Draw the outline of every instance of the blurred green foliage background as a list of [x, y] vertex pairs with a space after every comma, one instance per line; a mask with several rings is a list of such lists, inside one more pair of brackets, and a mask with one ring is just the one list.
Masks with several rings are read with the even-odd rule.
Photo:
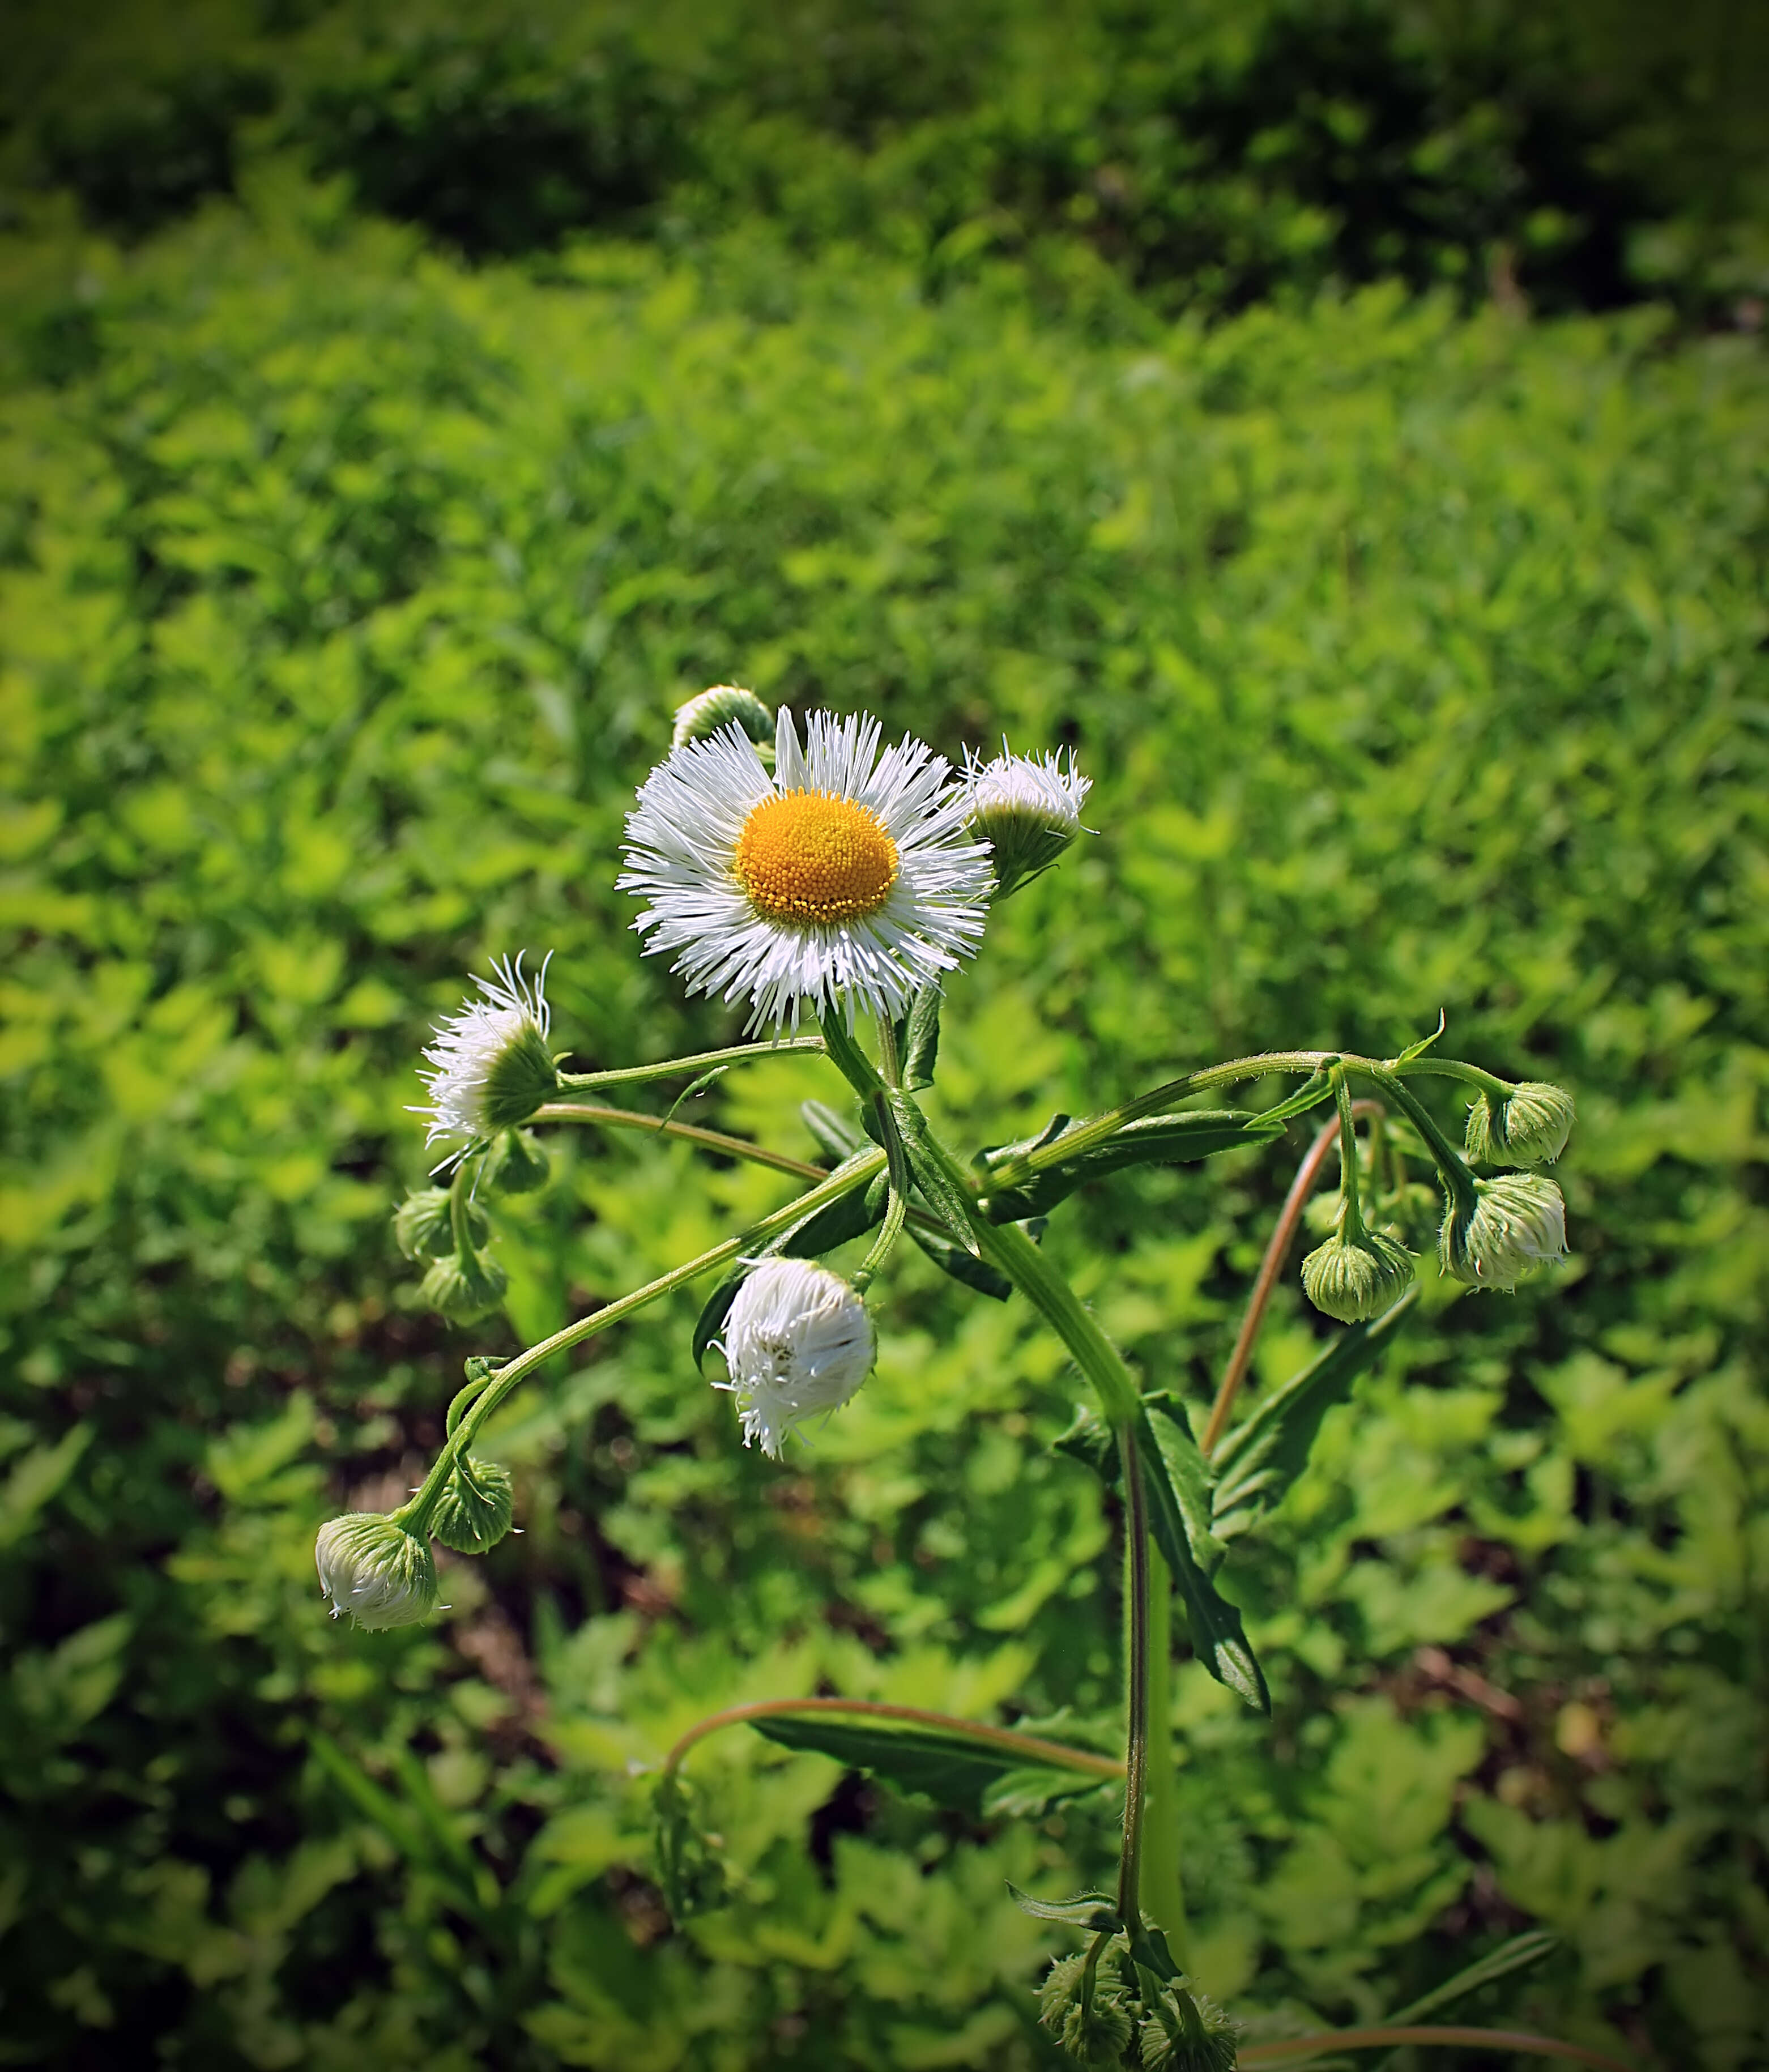
[[[814, 1449], [778, 1468], [735, 1445], [730, 1405], [695, 1375], [691, 1298], [518, 1397], [494, 1428], [525, 1530], [479, 1563], [446, 1559], [443, 1618], [372, 1636], [331, 1627], [316, 1593], [311, 1537], [346, 1504], [384, 1507], [418, 1478], [467, 1354], [512, 1347], [714, 1241], [784, 1194], [780, 1183], [586, 1133], [502, 1218], [508, 1318], [470, 1332], [419, 1309], [388, 1219], [423, 1170], [413, 1074], [426, 1025], [505, 951], [555, 952], [557, 1039], [582, 1068], [700, 1049], [737, 1033], [642, 960], [612, 886], [621, 816], [680, 697], [723, 679], [775, 701], [866, 709], [955, 754], [1006, 730], [1017, 747], [1073, 744], [1098, 835], [994, 922], [950, 993], [938, 1112], [967, 1144], [1037, 1127], [1216, 1057], [1277, 1042], [1385, 1052], [1442, 1008], [1450, 1049], [1576, 1092], [1582, 1120], [1562, 1171], [1574, 1262], [1514, 1299], [1429, 1290], [1424, 1319], [1332, 1417], [1306, 1478], [1227, 1584], [1244, 1605], [1276, 1696], [1269, 1724], [1194, 1667], [1175, 1712], [1199, 1973], [1269, 2021], [1373, 2016], [1529, 1922], [1559, 1931], [1558, 1954], [1473, 2011], [1515, 2014], [1647, 2064], [1745, 2072], [1769, 2064], [1769, 687], [1760, 16], [1561, 12], [706, 4], [626, 13], [214, 4], [22, 9], [10, 67], [0, 173], [0, 2062], [66, 2067], [1035, 2066], [1026, 2028], [1042, 1953], [1004, 1881], [1068, 1892], [1109, 1870], [1112, 1807], [1084, 1800], [1039, 1823], [985, 1822], [894, 1795], [743, 1733], [690, 1762], [734, 1884], [731, 1903], [672, 1930], [654, 1886], [644, 1766], [718, 1707], [820, 1688], [1110, 1735], [1119, 1697], [1115, 1515], [1051, 1441], [1068, 1420], [1075, 1379], [1018, 1305], [998, 1305], [894, 1262], [879, 1367]], [[1046, 1240], [1150, 1379], [1204, 1398], [1293, 1166], [1293, 1151], [1105, 1182], [1069, 1204]], [[786, 1060], [732, 1075], [700, 1105], [722, 1125], [808, 1154], [798, 1101], [841, 1094], [827, 1068]], [[1286, 1286], [1255, 1366], [1269, 1387], [1309, 1356], [1319, 1323]]]

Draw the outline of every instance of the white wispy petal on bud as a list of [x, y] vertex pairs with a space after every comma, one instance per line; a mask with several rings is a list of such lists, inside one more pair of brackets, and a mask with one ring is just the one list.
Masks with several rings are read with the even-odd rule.
[[1080, 829], [1080, 812], [1092, 782], [1076, 770], [1072, 750], [1037, 758], [1012, 754], [1004, 737], [1001, 756], [985, 763], [972, 759], [965, 771], [972, 831], [989, 845], [994, 864], [998, 897], [1004, 897], [1021, 884], [1056, 861]]
[[427, 1144], [456, 1140], [437, 1171], [458, 1161], [471, 1145], [531, 1116], [558, 1089], [557, 1071], [546, 1044], [551, 1013], [543, 990], [550, 953], [535, 977], [524, 975], [520, 953], [492, 965], [493, 978], [474, 977], [483, 995], [436, 1026], [435, 1040], [423, 1053], [430, 1070], [422, 1076], [431, 1098], [429, 1105], [413, 1108], [430, 1119]]
[[436, 1609], [437, 1583], [434, 1559], [427, 1540], [408, 1532], [386, 1515], [360, 1511], [335, 1517], [319, 1529], [315, 1553], [323, 1594], [331, 1597], [334, 1618], [348, 1612], [363, 1627], [379, 1631], [418, 1622]]
[[1446, 1219], [1439, 1246], [1446, 1272], [1470, 1285], [1508, 1291], [1537, 1269], [1560, 1263], [1565, 1253], [1565, 1205], [1559, 1187], [1545, 1177], [1533, 1174], [1505, 1174], [1475, 1181], [1476, 1205], [1464, 1228], [1458, 1229], [1454, 1209]]
[[1469, 1110], [1466, 1133], [1467, 1154], [1472, 1161], [1517, 1166], [1554, 1161], [1565, 1149], [1575, 1117], [1573, 1096], [1552, 1083], [1523, 1083], [1512, 1087], [1504, 1100], [1495, 1104], [1489, 1096], [1476, 1100]]
[[723, 727], [735, 722], [753, 742], [770, 743], [775, 731], [775, 717], [755, 693], [742, 686], [722, 684], [712, 687], [685, 702], [676, 710], [671, 747], [677, 748], [689, 742], [707, 739]]
[[747, 1445], [757, 1440], [770, 1457], [780, 1458], [787, 1436], [808, 1419], [831, 1413], [852, 1399], [871, 1370], [876, 1348], [872, 1326], [862, 1300], [846, 1279], [829, 1269], [796, 1259], [763, 1260], [744, 1281], [727, 1315], [722, 1342], [714, 1342], [727, 1363], [729, 1379], [714, 1385], [735, 1394]]

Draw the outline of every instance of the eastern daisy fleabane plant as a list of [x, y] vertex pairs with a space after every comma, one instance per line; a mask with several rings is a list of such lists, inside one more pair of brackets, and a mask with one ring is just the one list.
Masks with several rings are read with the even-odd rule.
[[839, 1006], [850, 1024], [857, 1009], [891, 1019], [973, 948], [984, 928], [990, 873], [989, 850], [968, 832], [969, 793], [944, 758], [911, 737], [882, 749], [880, 723], [869, 717], [812, 714], [803, 748], [790, 710], [779, 713], [771, 774], [738, 724], [677, 748], [644, 783], [626, 826], [625, 867], [618, 884], [647, 902], [636, 923], [648, 953], [670, 952], [691, 991], [750, 1001], [750, 1030], [796, 1025], [804, 1009], [820, 1016]]
[[876, 1350], [873, 1327], [864, 1303], [850, 1283], [831, 1270], [797, 1259], [770, 1259], [759, 1264], [742, 1284], [726, 1321], [723, 1338], [714, 1342], [725, 1358], [730, 1379], [714, 1385], [735, 1395], [746, 1446], [757, 1441], [770, 1457], [780, 1457], [787, 1437], [810, 1418], [826, 1416], [852, 1399], [870, 1371]]
[[492, 964], [493, 977], [473, 979], [483, 995], [436, 1026], [435, 1039], [423, 1053], [430, 1071], [423, 1075], [430, 1103], [413, 1109], [430, 1119], [426, 1142], [450, 1144], [437, 1171], [456, 1162], [472, 1145], [526, 1120], [558, 1089], [558, 1071], [547, 1045], [551, 1013], [543, 990], [549, 956], [532, 978], [523, 972], [521, 954]]
[[1002, 755], [985, 763], [973, 760], [965, 772], [972, 830], [990, 848], [997, 879], [997, 896], [1002, 898], [1057, 861], [1080, 829], [1080, 814], [1092, 782], [1076, 770], [1072, 750], [1038, 757], [1014, 754], [1003, 738]]

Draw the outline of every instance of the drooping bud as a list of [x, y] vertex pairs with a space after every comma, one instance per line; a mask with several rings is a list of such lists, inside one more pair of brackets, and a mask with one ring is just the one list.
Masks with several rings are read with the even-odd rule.
[[1475, 1181], [1475, 1206], [1464, 1220], [1453, 1206], [1445, 1218], [1440, 1235], [1440, 1258], [1446, 1273], [1471, 1285], [1508, 1290], [1537, 1269], [1560, 1263], [1565, 1251], [1565, 1203], [1555, 1182], [1536, 1174], [1508, 1174]]
[[427, 1540], [413, 1535], [383, 1514], [357, 1511], [335, 1518], [321, 1527], [316, 1539], [315, 1559], [323, 1595], [330, 1597], [334, 1618], [347, 1612], [364, 1628], [379, 1631], [416, 1623], [428, 1617], [437, 1604], [437, 1581], [433, 1556]]
[[473, 1251], [463, 1257], [452, 1254], [434, 1260], [420, 1287], [421, 1299], [431, 1309], [453, 1322], [466, 1323], [488, 1314], [500, 1307], [508, 1285], [508, 1275], [500, 1264], [488, 1252]]
[[1085, 1959], [1079, 1954], [1055, 1959], [1040, 1987], [1039, 2023], [1067, 2055], [1086, 2066], [1119, 2066], [1132, 2038], [1133, 2025], [1129, 2001], [1120, 1982], [1101, 1966], [1095, 1974], [1091, 2003], [1084, 2005]]
[[758, 1438], [765, 1453], [778, 1459], [788, 1435], [811, 1417], [827, 1416], [850, 1400], [870, 1373], [876, 1350], [873, 1327], [862, 1298], [850, 1281], [831, 1270], [796, 1259], [767, 1259], [745, 1279], [729, 1311], [722, 1340], [714, 1342], [726, 1359], [730, 1379], [715, 1385], [736, 1394], [747, 1446]]
[[1238, 2061], [1239, 2025], [1207, 1996], [1183, 1984], [1164, 1986], [1158, 2010], [1142, 2024], [1138, 2040], [1143, 2072], [1233, 2072]]
[[475, 1144], [527, 1120], [559, 1090], [558, 1071], [546, 1042], [551, 1014], [544, 992], [546, 964], [533, 980], [523, 976], [520, 956], [493, 965], [493, 979], [475, 979], [484, 996], [437, 1026], [435, 1041], [423, 1053], [431, 1069], [426, 1080], [432, 1104], [413, 1111], [430, 1116], [427, 1142], [458, 1139], [442, 1164], [454, 1163]]
[[1413, 1274], [1413, 1259], [1405, 1246], [1380, 1231], [1367, 1229], [1355, 1238], [1337, 1232], [1305, 1258], [1302, 1268], [1302, 1285], [1310, 1301], [1324, 1314], [1346, 1324], [1368, 1321], [1384, 1314], [1411, 1284]]
[[[394, 1216], [394, 1232], [400, 1251], [407, 1259], [434, 1258], [453, 1248], [450, 1195], [447, 1189], [426, 1188], [413, 1191], [400, 1205]], [[475, 1242], [483, 1241], [488, 1227], [484, 1213], [470, 1202], [467, 1206], [468, 1225]]]
[[672, 740], [673, 750], [689, 742], [706, 739], [726, 726], [735, 722], [752, 742], [772, 745], [775, 731], [775, 716], [753, 691], [739, 686], [723, 684], [711, 687], [682, 704], [676, 712]]
[[1054, 753], [1040, 758], [1012, 754], [1003, 741], [1003, 755], [986, 763], [972, 763], [966, 771], [972, 832], [990, 849], [996, 881], [995, 898], [1002, 898], [1058, 861], [1080, 829], [1080, 813], [1092, 782], [1076, 771], [1072, 750], [1065, 763]]
[[482, 1553], [497, 1543], [510, 1531], [513, 1517], [513, 1481], [508, 1467], [470, 1455], [453, 1468], [430, 1519], [431, 1536], [443, 1545], [462, 1553]]
[[1469, 1108], [1466, 1133], [1467, 1155], [1471, 1161], [1509, 1166], [1529, 1166], [1556, 1161], [1567, 1143], [1574, 1118], [1574, 1098], [1561, 1087], [1549, 1083], [1523, 1083], [1513, 1087], [1503, 1101], [1485, 1094]]
[[546, 1149], [531, 1132], [512, 1128], [500, 1133], [485, 1161], [480, 1177], [488, 1186], [507, 1194], [535, 1191], [545, 1184], [550, 1170], [550, 1157]]

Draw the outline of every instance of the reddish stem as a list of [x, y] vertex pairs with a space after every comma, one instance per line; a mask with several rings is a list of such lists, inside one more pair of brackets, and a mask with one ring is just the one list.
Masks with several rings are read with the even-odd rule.
[[1046, 1763], [1113, 1779], [1123, 1775], [1123, 1766], [1114, 1758], [1010, 1729], [959, 1719], [928, 1710], [875, 1701], [808, 1697], [759, 1701], [734, 1706], [702, 1719], [678, 1740], [664, 1759], [664, 1773], [673, 1774], [694, 1743], [723, 1727], [788, 1714], [829, 1712], [851, 1714], [950, 1729], [1023, 1756], [1030, 1762]]
[[1397, 2046], [1411, 2044], [1473, 2046], [1494, 2052], [1553, 2058], [1599, 2068], [1601, 2072], [1631, 2072], [1619, 2061], [1579, 2046], [1527, 2033], [1475, 2027], [1395, 2025], [1331, 2032], [1243, 2047], [1237, 2060], [1244, 2072], [1259, 2072], [1259, 2068], [1281, 2066], [1341, 2049]]
[[[1223, 1375], [1200, 1445], [1200, 1451], [1207, 1459], [1224, 1432], [1236, 1396], [1244, 1378], [1269, 1302], [1282, 1268], [1302, 1212], [1316, 1184], [1327, 1155], [1337, 1140], [1339, 1127], [1337, 1117], [1322, 1128], [1301, 1164], [1285, 1201], [1263, 1260], [1236, 1341]], [[1352, 1103], [1353, 1116], [1380, 1113], [1381, 1103], [1365, 1100]]]

